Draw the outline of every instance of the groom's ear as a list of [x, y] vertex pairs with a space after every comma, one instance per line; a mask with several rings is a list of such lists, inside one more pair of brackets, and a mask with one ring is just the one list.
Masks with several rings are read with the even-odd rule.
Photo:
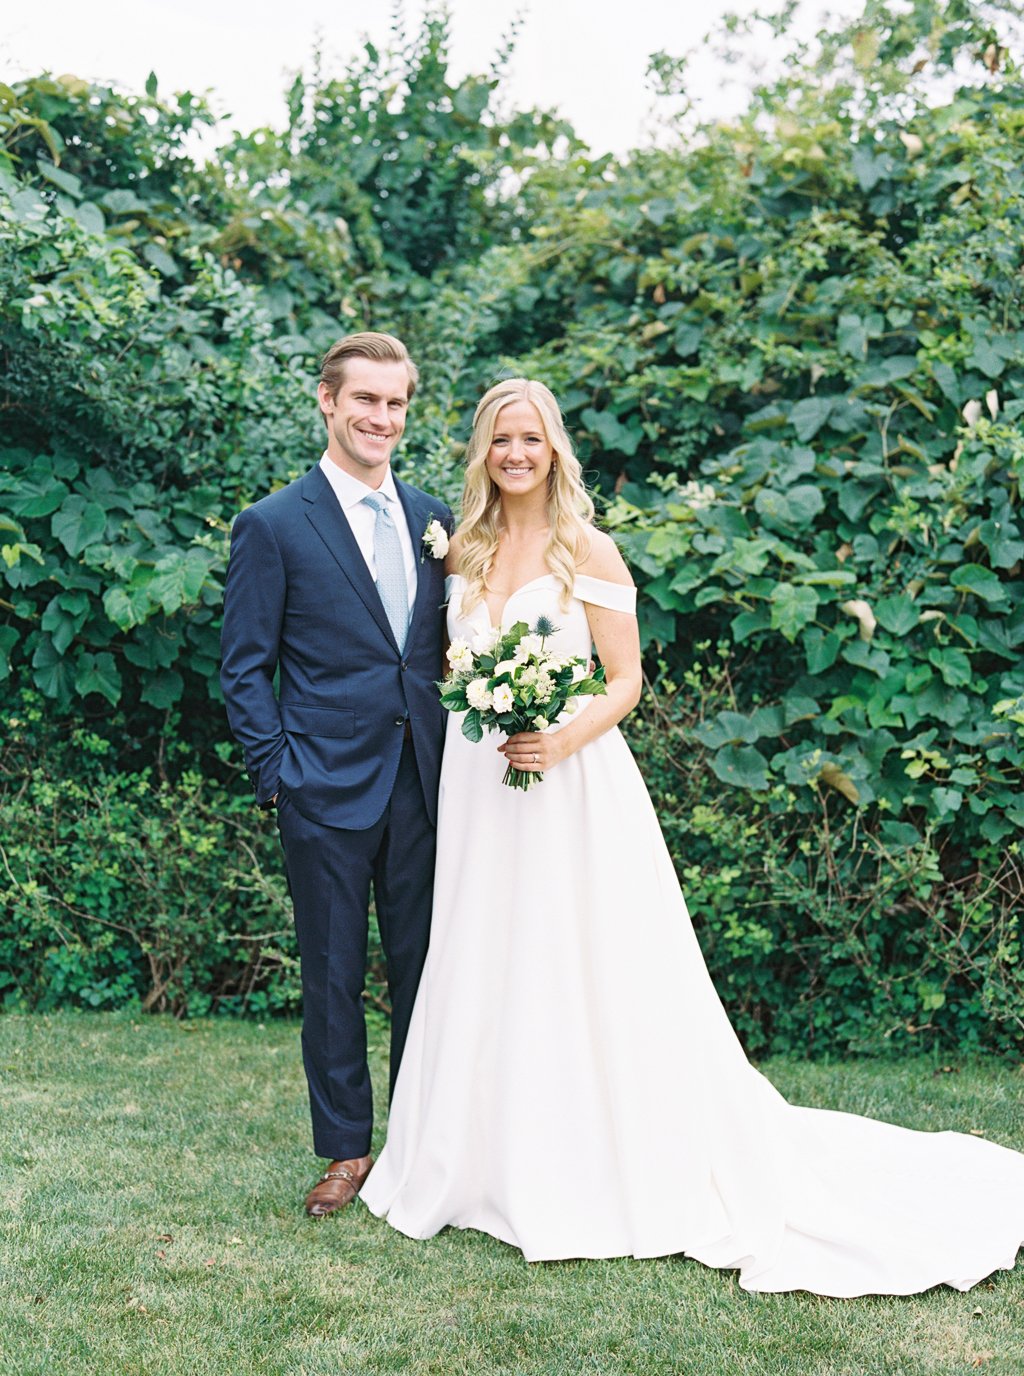
[[321, 381], [318, 385], [317, 390], [317, 395], [320, 411], [326, 416], [330, 415], [334, 408], [334, 397], [325, 382]]

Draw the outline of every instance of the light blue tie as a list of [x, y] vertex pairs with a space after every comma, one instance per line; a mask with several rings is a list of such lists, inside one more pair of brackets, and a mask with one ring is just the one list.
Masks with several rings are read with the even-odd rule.
[[404, 649], [408, 628], [409, 614], [408, 584], [403, 553], [397, 529], [388, 509], [388, 499], [379, 492], [374, 492], [361, 499], [375, 511], [374, 552], [376, 571], [376, 584], [386, 613], [400, 651]]

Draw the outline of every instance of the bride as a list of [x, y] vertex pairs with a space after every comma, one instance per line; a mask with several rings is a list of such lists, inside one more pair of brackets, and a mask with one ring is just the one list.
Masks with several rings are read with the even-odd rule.
[[[684, 1254], [714, 1267], [739, 1268], [742, 1287], [757, 1291], [807, 1290], [830, 1296], [913, 1293], [943, 1282], [965, 1290], [998, 1268], [1011, 1268], [1024, 1237], [1024, 1155], [967, 1135], [916, 1132], [850, 1114], [791, 1106], [747, 1061], [710, 981], [650, 799], [617, 724], [637, 703], [641, 681], [634, 587], [612, 540], [592, 528], [593, 509], [554, 397], [542, 383], [511, 378], [490, 389], [477, 408], [467, 458], [462, 522], [449, 550], [448, 636], [468, 640], [544, 614], [559, 628], [550, 645], [558, 653], [589, 657], [593, 643], [606, 670], [607, 690], [559, 728], [471, 744], [450, 717], [440, 790], [437, 864], [431, 943], [391, 1108], [387, 1144], [361, 1193], [368, 1207], [410, 1237], [427, 1238], [447, 1225], [478, 1229], [521, 1249], [527, 1260]], [[501, 785], [507, 762], [545, 778], [526, 793]], [[639, 1000], [629, 978], [634, 959], [657, 972], [658, 986]]]

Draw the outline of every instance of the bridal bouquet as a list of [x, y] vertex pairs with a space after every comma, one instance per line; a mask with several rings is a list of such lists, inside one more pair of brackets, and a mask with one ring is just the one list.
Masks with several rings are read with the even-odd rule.
[[[518, 622], [503, 634], [495, 628], [476, 636], [472, 643], [456, 638], [448, 649], [449, 674], [439, 685], [442, 706], [451, 711], [465, 713], [461, 731], [470, 741], [479, 742], [485, 731], [499, 730], [510, 736], [521, 732], [542, 731], [577, 710], [579, 697], [605, 694], [603, 666], [591, 673], [587, 662], [579, 657], [555, 655], [545, 648], [545, 641], [558, 630], [547, 618], [540, 617], [531, 631], [526, 622]], [[525, 791], [544, 778], [542, 772], [517, 770], [509, 763], [502, 783]]]

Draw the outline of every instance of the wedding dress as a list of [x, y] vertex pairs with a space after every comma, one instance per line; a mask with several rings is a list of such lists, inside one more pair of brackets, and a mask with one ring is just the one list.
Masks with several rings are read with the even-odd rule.
[[[851, 1114], [792, 1106], [749, 1064], [710, 981], [654, 810], [636, 764], [618, 728], [610, 730], [556, 766], [526, 793], [503, 786], [497, 735], [471, 744], [449, 718], [440, 791], [437, 863], [431, 943], [391, 1109], [387, 1143], [360, 1196], [371, 1210], [411, 1237], [427, 1238], [447, 1225], [480, 1230], [521, 1249], [527, 1260], [682, 1254], [714, 1267], [739, 1268], [741, 1287], [754, 1291], [806, 1290], [829, 1296], [915, 1293], [942, 1282], [965, 1290], [998, 1268], [1011, 1268], [1024, 1237], [1024, 1155], [966, 1134], [912, 1131]], [[546, 615], [557, 625], [556, 652], [588, 656], [592, 650], [586, 603], [631, 612], [634, 590], [580, 575], [568, 611], [559, 606], [557, 581], [549, 574], [517, 590], [503, 609], [502, 627]], [[463, 580], [450, 579], [449, 635], [471, 639], [489, 625], [483, 603], [462, 616]]]

